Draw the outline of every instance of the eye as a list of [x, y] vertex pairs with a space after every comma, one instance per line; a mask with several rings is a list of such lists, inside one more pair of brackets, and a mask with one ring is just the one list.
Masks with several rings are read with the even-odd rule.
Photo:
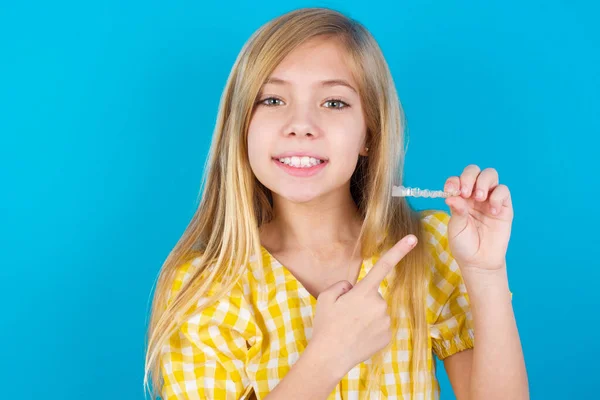
[[[272, 107], [285, 104], [282, 100], [275, 97], [267, 97], [257, 102], [257, 105], [263, 105], [268, 107]], [[330, 99], [325, 102], [327, 108], [333, 108], [331, 109], [341, 110], [350, 106], [344, 102], [340, 99]]]
[[281, 105], [276, 102], [280, 102], [283, 103], [283, 101], [277, 98], [273, 97], [269, 97], [258, 101], [257, 104], [262, 105], [264, 105], [268, 107], [271, 107], [279, 105]]
[[341, 110], [349, 106], [348, 104], [339, 99], [330, 99], [325, 102], [325, 104], [331, 104], [331, 106], [326, 106], [326, 108], [332, 108], [337, 110]]

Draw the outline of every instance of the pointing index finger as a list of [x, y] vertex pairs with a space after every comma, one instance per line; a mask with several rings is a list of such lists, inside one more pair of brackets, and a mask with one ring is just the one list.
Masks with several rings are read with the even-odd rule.
[[384, 279], [390, 273], [397, 263], [401, 261], [403, 257], [411, 251], [417, 243], [417, 238], [411, 234], [406, 236], [389, 249], [386, 253], [382, 255], [369, 272], [362, 280], [355, 285], [354, 290], [358, 288], [364, 288], [360, 290], [377, 290]]

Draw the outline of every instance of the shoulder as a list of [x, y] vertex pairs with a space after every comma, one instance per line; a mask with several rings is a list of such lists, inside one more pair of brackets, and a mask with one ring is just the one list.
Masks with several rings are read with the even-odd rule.
[[424, 241], [434, 258], [444, 257], [441, 261], [447, 261], [446, 257], [449, 257], [448, 228], [448, 224], [450, 220], [450, 216], [447, 212], [440, 210], [425, 210], [420, 213], [423, 227]]
[[461, 278], [459, 268], [451, 253], [448, 236], [448, 224], [450, 220], [450, 216], [446, 211], [438, 210], [426, 210], [421, 213], [424, 230], [424, 238], [426, 247], [431, 258], [432, 283], [437, 286], [454, 286], [460, 284]]
[[201, 258], [201, 254], [197, 253], [194, 253], [178, 264], [175, 268], [168, 293], [168, 304], [172, 301], [181, 290], [190, 280], [200, 266]]
[[422, 224], [423, 224], [427, 238], [431, 242], [435, 240], [439, 241], [446, 237], [447, 239], [447, 231], [448, 223], [450, 219], [450, 215], [446, 211], [440, 210], [435, 210], [425, 210], [420, 212]]
[[[223, 288], [223, 286], [228, 286], [232, 279], [230, 265], [226, 267], [219, 265], [214, 261], [208, 261], [202, 257], [202, 253], [195, 252], [177, 265], [173, 273], [169, 293], [169, 302], [173, 301], [184, 290], [187, 285], [194, 285], [195, 291], [202, 290], [202, 298], [212, 298], [212, 296], [219, 294], [219, 299], [226, 300], [225, 297], [249, 296], [253, 290], [256, 290], [256, 279], [253, 278], [257, 275], [256, 261], [256, 257], [252, 256], [243, 268], [241, 274], [226, 293], [220, 293]], [[207, 281], [211, 282], [204, 286]]]
[[175, 271], [175, 275], [172, 286], [171, 290], [175, 292], [179, 291], [184, 284], [188, 282], [191, 277], [196, 271], [200, 265], [201, 258], [199, 254], [190, 257], [185, 261], [181, 263], [176, 267]]
[[450, 220], [450, 216], [447, 212], [438, 210], [427, 210], [423, 215], [422, 219], [424, 224], [426, 247], [430, 257], [430, 275], [428, 285], [427, 307], [428, 311], [427, 316], [430, 324], [439, 323], [465, 313], [469, 310], [469, 299], [459, 266], [452, 255], [449, 244], [448, 233], [448, 224]]

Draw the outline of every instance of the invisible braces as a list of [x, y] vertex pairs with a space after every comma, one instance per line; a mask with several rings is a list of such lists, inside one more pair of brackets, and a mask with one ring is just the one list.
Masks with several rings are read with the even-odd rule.
[[422, 190], [419, 188], [413, 188], [401, 186], [393, 186], [392, 191], [392, 197], [413, 197], [442, 198], [447, 198], [453, 196], [458, 196], [462, 193], [458, 190], [455, 190], [448, 192], [441, 190], [430, 190], [426, 189]]

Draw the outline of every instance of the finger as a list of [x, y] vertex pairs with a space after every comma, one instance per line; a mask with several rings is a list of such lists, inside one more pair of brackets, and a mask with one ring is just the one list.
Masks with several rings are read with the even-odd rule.
[[[417, 238], [412, 234], [406, 236], [389, 249], [377, 262], [363, 279], [354, 286], [355, 289], [366, 290], [378, 290], [381, 283], [403, 257], [417, 245]], [[411, 243], [411, 239], [415, 240]]]
[[346, 280], [342, 280], [337, 282], [326, 289], [320, 293], [317, 299], [319, 301], [327, 303], [333, 303], [341, 296], [351, 290], [353, 286], [350, 282]]
[[460, 178], [457, 176], [453, 176], [449, 178], [445, 181], [444, 187], [444, 191], [449, 192], [451, 192], [455, 190], [460, 190]]
[[499, 177], [497, 171], [492, 168], [486, 168], [481, 172], [477, 178], [475, 185], [475, 200], [481, 202], [485, 201], [488, 197], [489, 192], [498, 185], [499, 181]]
[[493, 190], [489, 197], [489, 210], [492, 215], [499, 215], [507, 209], [512, 209], [512, 202], [511, 198], [510, 191], [506, 185], [497, 185]]
[[477, 165], [472, 164], [466, 167], [460, 177], [461, 188], [460, 186], [462, 198], [469, 198], [472, 194], [477, 177], [481, 170]]
[[[462, 215], [467, 209], [467, 204], [465, 199], [459, 196], [453, 196], [446, 198], [446, 203], [450, 208], [452, 215]], [[446, 180], [444, 187], [444, 191], [451, 192], [455, 190], [460, 190], [460, 178], [456, 176], [452, 176]]]
[[468, 209], [469, 211], [469, 205], [467, 200], [459, 196], [453, 196], [445, 199], [445, 203], [449, 206], [451, 213], [452, 217], [461, 218], [463, 217], [467, 218], [469, 214]]

